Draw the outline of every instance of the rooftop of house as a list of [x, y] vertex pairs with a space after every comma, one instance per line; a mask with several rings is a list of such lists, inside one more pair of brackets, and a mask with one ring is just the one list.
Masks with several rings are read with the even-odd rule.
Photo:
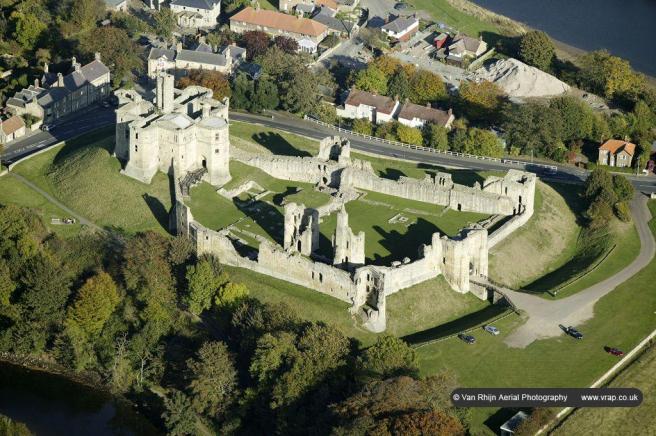
[[209, 65], [222, 66], [226, 66], [228, 63], [227, 57], [223, 54], [219, 54], [211, 52], [182, 49], [181, 50], [153, 48], [150, 51], [148, 59], [153, 60], [160, 59], [163, 55], [167, 60], [174, 61], [191, 62]]
[[398, 116], [404, 119], [411, 120], [416, 118], [442, 126], [446, 126], [453, 115], [451, 110], [445, 111], [427, 106], [422, 106], [409, 102], [405, 102], [402, 106]]
[[450, 51], [462, 52], [465, 51], [473, 52], [477, 52], [481, 44], [483, 44], [483, 40], [479, 38], [475, 38], [464, 35], [459, 35], [453, 38], [453, 42], [449, 46]]
[[386, 96], [382, 96], [359, 90], [354, 88], [350, 92], [344, 104], [355, 106], [365, 105], [375, 107], [377, 111], [387, 114], [392, 114], [398, 102]]
[[407, 29], [416, 23], [418, 23], [418, 19], [414, 16], [402, 17], [399, 16], [389, 22], [383, 26], [382, 25], [382, 30], [391, 32], [395, 33], [399, 33]]
[[331, 29], [335, 30], [339, 32], [345, 32], [350, 33], [354, 27], [354, 23], [346, 20], [342, 20], [335, 18], [335, 11], [328, 7], [322, 6], [318, 11], [312, 18], [312, 19], [325, 25]]
[[257, 25], [269, 28], [278, 29], [293, 33], [311, 36], [319, 36], [323, 34], [327, 31], [327, 26], [314, 20], [301, 17], [296, 17], [275, 11], [265, 10], [256, 10], [249, 6], [245, 8], [230, 18], [231, 21], [244, 22], [250, 24]]
[[21, 128], [26, 127], [22, 117], [15, 115], [3, 121], [0, 121], [0, 128], [5, 135], [10, 135], [12, 134]]
[[220, 0], [173, 0], [170, 4], [177, 6], [181, 6], [199, 9], [212, 10], [218, 5], [220, 5]]
[[631, 143], [623, 140], [611, 139], [602, 144], [599, 148], [599, 150], [606, 150], [613, 154], [617, 154], [621, 151], [626, 151], [629, 155], [634, 156], [636, 144]]

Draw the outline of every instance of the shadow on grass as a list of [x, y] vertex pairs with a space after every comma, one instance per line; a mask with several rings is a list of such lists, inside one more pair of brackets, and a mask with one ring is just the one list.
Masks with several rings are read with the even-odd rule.
[[416, 222], [409, 226], [404, 234], [394, 230], [389, 232], [377, 225], [373, 226], [374, 230], [384, 238], [380, 243], [390, 254], [387, 256], [374, 255], [374, 259], [367, 258], [367, 264], [380, 265], [386, 265], [395, 260], [400, 260], [407, 257], [413, 260], [417, 259], [419, 255], [418, 250], [421, 245], [430, 243], [433, 233], [437, 232], [444, 233], [434, 224], [422, 218], [418, 218]]
[[284, 199], [288, 196], [299, 193], [301, 190], [300, 188], [293, 186], [287, 186], [284, 192], [276, 193], [273, 197], [272, 201], [278, 206], [282, 206], [283, 204]]
[[283, 244], [283, 225], [284, 217], [274, 206], [262, 201], [242, 200], [238, 198], [233, 198], [233, 202], [238, 209], [261, 227], [273, 240], [281, 245]]
[[255, 142], [266, 148], [273, 153], [278, 155], [293, 156], [308, 157], [312, 155], [309, 152], [299, 149], [294, 146], [279, 134], [270, 132], [254, 134], [252, 138]]
[[[498, 304], [490, 305], [476, 312], [474, 312], [452, 321], [426, 330], [410, 334], [400, 338], [411, 345], [418, 345], [430, 341], [453, 335], [458, 333], [484, 324], [488, 321], [497, 317], [509, 310], [508, 307]], [[486, 333], [481, 329], [481, 333], [490, 334]]]
[[386, 169], [382, 171], [378, 174], [382, 178], [393, 180], [398, 180], [402, 177], [407, 175], [402, 171], [394, 168], [384, 168]]
[[148, 194], [144, 193], [142, 197], [149, 208], [153, 215], [164, 230], [169, 231], [169, 212], [164, 205], [159, 199]]
[[499, 434], [500, 428], [503, 424], [515, 415], [520, 409], [510, 408], [502, 408], [498, 410], [484, 421], [484, 425], [490, 429], [494, 434]]
[[475, 182], [479, 182], [482, 185], [485, 179], [474, 170], [448, 169], [430, 164], [418, 163], [418, 168], [433, 176], [438, 172], [445, 172], [451, 174], [454, 183], [469, 186], [473, 186]]

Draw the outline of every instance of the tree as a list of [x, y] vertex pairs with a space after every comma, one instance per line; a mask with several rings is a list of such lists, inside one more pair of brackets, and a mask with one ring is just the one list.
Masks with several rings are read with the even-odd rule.
[[181, 78], [178, 82], [178, 87], [182, 89], [192, 85], [202, 86], [211, 89], [213, 92], [213, 98], [220, 100], [231, 95], [231, 91], [230, 84], [227, 77], [218, 71], [202, 70], [191, 70], [188, 75]]
[[606, 169], [598, 167], [593, 170], [588, 177], [584, 185], [584, 190], [583, 194], [586, 199], [591, 200], [599, 196], [602, 191], [613, 191], [613, 181], [612, 176]]
[[225, 343], [221, 342], [207, 342], [202, 345], [195, 358], [187, 361], [187, 368], [191, 375], [189, 387], [192, 394], [192, 403], [197, 411], [213, 417], [223, 412], [232, 401], [237, 383], [237, 373], [231, 356]]
[[247, 297], [248, 295], [248, 290], [245, 285], [240, 283], [229, 282], [222, 286], [215, 300], [215, 304], [219, 307], [225, 307], [233, 305], [237, 302]]
[[316, 90], [317, 83], [312, 74], [310, 74], [307, 68], [303, 67], [289, 72], [280, 84], [282, 105], [285, 110], [301, 115], [314, 113], [319, 105], [319, 101]]
[[473, 82], [464, 81], [459, 90], [459, 102], [460, 110], [472, 121], [492, 123], [498, 119], [498, 115], [503, 99], [503, 91], [494, 83], [489, 81]]
[[106, 13], [106, 4], [101, 0], [74, 0], [70, 3], [67, 15], [67, 22], [65, 28], [69, 31], [64, 33], [74, 34], [88, 31], [96, 27], [98, 21], [105, 17]]
[[444, 151], [448, 150], [449, 145], [448, 136], [448, 130], [441, 126], [433, 123], [429, 123], [424, 126], [424, 130], [425, 142], [429, 148], [430, 147]]
[[645, 77], [635, 73], [627, 61], [615, 56], [610, 55], [607, 51], [601, 50], [588, 53], [582, 56], [579, 60], [580, 67], [579, 74], [579, 79], [588, 90], [600, 94], [609, 99], [624, 94], [638, 94], [641, 90], [645, 88]]
[[370, 64], [367, 68], [360, 71], [357, 74], [355, 82], [355, 86], [359, 89], [365, 91], [383, 95], [387, 94], [387, 77], [379, 68], [374, 65]]
[[635, 189], [629, 180], [623, 175], [616, 174], [612, 176], [612, 180], [613, 190], [617, 196], [618, 201], [625, 202], [629, 202], [632, 200], [635, 193]]
[[541, 154], [556, 159], [564, 158], [564, 150], [560, 149], [562, 145], [563, 122], [557, 110], [537, 103], [528, 103], [523, 105], [507, 104], [503, 111], [505, 120], [503, 126], [508, 144], [520, 148], [524, 154], [532, 153]]
[[498, 137], [493, 132], [477, 128], [471, 128], [464, 133], [460, 128], [455, 133], [452, 140], [451, 149], [458, 152], [495, 157], [502, 157], [504, 149]]
[[162, 414], [168, 434], [174, 436], [183, 436], [196, 434], [196, 416], [192, 408], [191, 402], [185, 394], [177, 390], [173, 390], [173, 392], [165, 397], [164, 402], [165, 412]]
[[373, 377], [382, 379], [402, 375], [418, 375], [418, 361], [415, 351], [404, 341], [398, 338], [386, 335], [378, 338], [377, 342], [372, 346], [365, 350], [358, 359], [357, 364], [359, 372], [368, 378]]
[[110, 275], [104, 272], [100, 272], [87, 280], [80, 289], [75, 299], [69, 308], [66, 319], [66, 324], [69, 325], [75, 324], [84, 334], [87, 338], [91, 338], [99, 334], [105, 324], [120, 302], [120, 297], [116, 285]]
[[392, 57], [387, 55], [383, 55], [376, 58], [372, 63], [375, 67], [379, 69], [387, 77], [391, 77], [402, 69], [401, 63], [396, 59]]
[[255, 91], [251, 100], [251, 110], [257, 112], [264, 110], [272, 110], [277, 108], [280, 103], [278, 92], [279, 92], [277, 85], [272, 81], [262, 77], [255, 85]]
[[20, 281], [23, 290], [19, 301], [24, 309], [24, 313], [33, 321], [54, 323], [63, 321], [63, 312], [70, 293], [70, 278], [63, 266], [51, 256], [43, 252], [38, 254], [27, 264]]
[[555, 55], [555, 46], [549, 37], [545, 32], [534, 30], [526, 33], [520, 38], [519, 51], [519, 56], [521, 60], [530, 65], [538, 68], [544, 71], [548, 71]]
[[280, 35], [274, 38], [274, 45], [286, 53], [290, 54], [294, 54], [298, 51], [299, 45], [298, 47], [298, 43], [295, 39]]
[[236, 109], [250, 109], [251, 105], [251, 101], [254, 91], [254, 83], [243, 73], [239, 73], [233, 82], [232, 91], [232, 96], [231, 105]]
[[358, 34], [358, 39], [367, 47], [372, 51], [386, 49], [389, 45], [385, 36], [379, 29], [364, 27]]
[[337, 125], [339, 120], [336, 110], [335, 106], [327, 103], [323, 103], [318, 106], [316, 116], [322, 121], [332, 125]]
[[243, 33], [240, 39], [240, 43], [247, 51], [247, 57], [249, 61], [265, 53], [271, 42], [270, 37], [265, 33], [261, 31], [248, 31]]
[[423, 105], [447, 98], [446, 88], [440, 76], [425, 70], [417, 70], [412, 76], [410, 81], [411, 87], [411, 94], [410, 98], [414, 103]]
[[592, 132], [594, 115], [590, 107], [576, 97], [570, 96], [565, 96], [552, 99], [549, 103], [549, 107], [557, 111], [562, 121], [562, 132], [561, 139], [564, 141], [572, 141], [580, 139], [592, 139]]
[[[12, 294], [16, 288], [16, 283], [13, 281], [9, 267], [4, 259], [0, 258], [0, 308], [9, 306]], [[0, 314], [4, 311], [0, 309]]]
[[176, 27], [177, 21], [175, 13], [169, 8], [162, 8], [154, 13], [154, 29], [156, 34], [160, 37], [166, 40], [170, 40], [172, 36], [173, 31]]
[[202, 258], [194, 265], [190, 265], [187, 269], [186, 277], [188, 286], [188, 293], [185, 298], [185, 302], [189, 307], [190, 312], [196, 315], [200, 315], [205, 310], [210, 308], [219, 288], [227, 282], [227, 275], [214, 265], [212, 261], [207, 258]]
[[409, 144], [422, 145], [423, 141], [423, 137], [420, 129], [407, 126], [401, 124], [397, 127], [396, 132], [398, 137], [400, 141]]
[[46, 23], [42, 22], [37, 16], [30, 13], [26, 13], [16, 10], [10, 14], [10, 19], [14, 29], [13, 36], [18, 43], [24, 48], [28, 50], [32, 50], [44, 31], [47, 29]]
[[388, 95], [403, 101], [411, 96], [411, 87], [409, 78], [407, 73], [401, 68], [396, 74], [392, 75], [388, 82]]
[[373, 134], [373, 130], [372, 123], [368, 119], [364, 118], [360, 118], [353, 120], [353, 124], [352, 128], [354, 132], [370, 136], [374, 135]]
[[93, 57], [94, 53], [98, 52], [101, 54], [103, 62], [108, 65], [112, 73], [112, 82], [116, 87], [127, 76], [131, 74], [132, 70], [140, 70], [142, 67], [142, 63], [138, 55], [138, 50], [136, 45], [130, 38], [125, 30], [108, 26], [96, 28], [82, 36], [80, 43], [80, 47], [89, 57]]

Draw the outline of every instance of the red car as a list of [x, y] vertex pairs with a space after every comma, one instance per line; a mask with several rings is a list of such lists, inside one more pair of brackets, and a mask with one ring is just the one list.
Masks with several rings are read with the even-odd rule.
[[620, 357], [624, 355], [624, 352], [616, 348], [614, 348], [606, 347], [606, 351], [611, 355]]

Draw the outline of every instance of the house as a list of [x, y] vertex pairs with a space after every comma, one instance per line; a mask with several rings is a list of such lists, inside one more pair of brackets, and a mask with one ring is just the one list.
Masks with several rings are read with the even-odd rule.
[[249, 79], [254, 80], [259, 80], [262, 74], [262, 68], [259, 64], [253, 63], [243, 63], [239, 66], [238, 71], [244, 73]]
[[187, 28], [195, 28], [212, 27], [217, 24], [217, 19], [220, 14], [221, 4], [221, 0], [172, 0], [170, 4], [170, 9], [176, 14], [178, 25]]
[[9, 142], [24, 136], [26, 131], [26, 127], [24, 121], [20, 116], [15, 115], [5, 120], [0, 120], [0, 144], [5, 144]]
[[346, 118], [355, 119], [359, 119], [363, 118], [375, 123], [385, 123], [393, 120], [396, 112], [399, 106], [399, 101], [386, 97], [359, 90], [354, 88], [350, 92], [344, 103], [344, 108], [337, 108], [337, 115]]
[[302, 40], [308, 40], [312, 42], [310, 49], [315, 53], [317, 45], [328, 35], [329, 31], [327, 26], [311, 19], [289, 15], [275, 11], [255, 9], [251, 7], [247, 7], [242, 10], [230, 18], [230, 29], [235, 32], [240, 34], [248, 31], [261, 31], [273, 36], [286, 36], [294, 39], [300, 42]]
[[431, 123], [445, 128], [450, 129], [452, 124], [455, 119], [451, 109], [445, 111], [433, 108], [429, 105], [423, 106], [406, 101], [402, 106], [398, 115], [398, 120], [401, 124], [412, 127], [422, 127], [427, 123]]
[[454, 58], [462, 60], [466, 58], [477, 58], [487, 51], [487, 44], [481, 37], [477, 38], [473, 38], [466, 35], [456, 35], [448, 46], [448, 56], [453, 59]]
[[73, 58], [71, 64], [73, 71], [67, 75], [50, 73], [47, 65], [44, 66], [44, 73], [40, 84], [38, 78], [34, 84], [18, 92], [7, 100], [7, 109], [15, 115], [29, 114], [41, 119], [46, 123], [50, 123], [105, 99], [109, 97], [111, 89], [109, 69], [101, 61], [100, 54], [96, 53], [93, 61], [83, 66]]
[[107, 9], [111, 11], [123, 11], [123, 12], [127, 11], [127, 0], [105, 0], [105, 4]]
[[148, 58], [148, 75], [152, 80], [157, 76], [158, 72], [164, 71], [179, 77], [186, 75], [188, 71], [196, 69], [213, 71], [217, 71], [224, 74], [231, 74], [234, 69], [246, 59], [246, 50], [242, 48], [232, 45], [225, 47], [218, 53], [214, 53], [208, 44], [199, 44], [195, 50], [182, 49], [182, 45], [178, 45], [175, 49], [169, 49], [151, 48]]
[[339, 4], [334, 0], [279, 0], [279, 10], [285, 12], [307, 13], [311, 13], [314, 9], [319, 7], [326, 6], [336, 11], [339, 7]]
[[631, 167], [633, 158], [634, 157], [636, 145], [627, 141], [612, 139], [602, 144], [599, 148], [598, 164], [619, 167]]
[[350, 37], [358, 28], [357, 24], [349, 20], [343, 20], [336, 18], [337, 11], [325, 6], [321, 6], [318, 10], [312, 17], [312, 19], [327, 26], [330, 33], [339, 36]]
[[400, 41], [408, 41], [414, 33], [416, 33], [419, 27], [419, 21], [416, 16], [400, 17], [400, 16], [393, 19], [381, 27], [381, 31], [391, 38]]
[[501, 426], [499, 436], [511, 436], [515, 434], [515, 432], [518, 428], [529, 416], [526, 412], [519, 411], [512, 417]]

